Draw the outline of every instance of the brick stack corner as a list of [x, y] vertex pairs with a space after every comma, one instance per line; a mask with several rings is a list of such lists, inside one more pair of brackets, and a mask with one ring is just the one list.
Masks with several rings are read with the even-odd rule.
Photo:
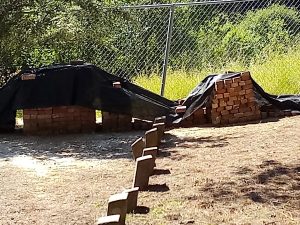
[[199, 108], [194, 111], [190, 116], [181, 121], [179, 125], [177, 126], [184, 127], [188, 127], [197, 126], [205, 124], [207, 124], [209, 121], [207, 113], [207, 108], [205, 107], [203, 108]]
[[224, 125], [245, 122], [261, 119], [261, 115], [260, 106], [257, 104], [253, 88], [253, 85], [250, 74], [249, 72], [242, 72], [239, 76], [229, 79], [220, 80], [215, 83], [213, 92], [211, 98], [211, 106], [210, 115], [211, 121], [213, 125]]
[[119, 132], [128, 131], [132, 130], [132, 116], [130, 115], [121, 114], [109, 112], [102, 112], [102, 130], [106, 132]]
[[61, 106], [57, 107], [38, 108], [32, 109], [23, 109], [24, 133], [29, 134], [48, 134], [46, 135], [53, 134], [76, 133], [87, 132], [94, 132], [96, 128], [96, 114], [94, 109], [87, 108], [79, 106]]

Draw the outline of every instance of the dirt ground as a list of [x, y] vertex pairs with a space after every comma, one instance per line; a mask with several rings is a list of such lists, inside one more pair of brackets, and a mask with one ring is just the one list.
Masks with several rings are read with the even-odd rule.
[[[156, 160], [157, 167], [155, 174], [151, 176], [149, 190], [139, 193], [138, 208], [135, 214], [126, 216], [128, 225], [200, 224], [216, 224], [265, 225], [300, 224], [300, 116], [269, 122], [219, 128], [207, 128], [174, 129], [166, 133], [161, 148], [161, 156]], [[57, 224], [94, 224], [97, 218], [105, 214], [109, 196], [131, 187], [135, 164], [131, 158], [130, 145], [143, 132], [136, 133], [76, 135], [49, 137], [30, 137], [19, 134], [7, 135], [0, 135], [0, 224], [37, 224], [42, 225]]]

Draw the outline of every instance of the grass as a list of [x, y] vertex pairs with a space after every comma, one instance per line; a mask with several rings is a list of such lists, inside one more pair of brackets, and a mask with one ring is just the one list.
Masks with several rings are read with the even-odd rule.
[[[283, 55], [278, 54], [263, 63], [256, 63], [246, 67], [238, 63], [230, 63], [222, 68], [216, 69], [205, 68], [200, 71], [189, 71], [179, 70], [175, 71], [169, 70], [167, 75], [165, 93], [165, 97], [172, 100], [180, 99], [186, 97], [191, 90], [205, 78], [208, 74], [221, 73], [225, 71], [242, 71], [249, 70], [257, 83], [263, 87], [265, 91], [271, 94], [300, 94], [300, 49], [294, 49]], [[160, 93], [161, 81], [161, 77], [157, 73], [149, 76], [139, 76], [133, 81], [137, 84], [147, 89], [156, 93]]]

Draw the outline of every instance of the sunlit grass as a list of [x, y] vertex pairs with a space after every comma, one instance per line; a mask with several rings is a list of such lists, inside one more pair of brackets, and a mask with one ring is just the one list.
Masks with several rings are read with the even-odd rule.
[[[165, 97], [174, 100], [186, 97], [191, 90], [204, 79], [207, 75], [215, 73], [222, 73], [225, 71], [242, 71], [249, 70], [258, 84], [262, 86], [265, 91], [272, 94], [300, 94], [300, 49], [296, 50], [292, 50], [288, 53], [284, 55], [277, 55], [263, 63], [254, 64], [246, 67], [238, 63], [232, 63], [222, 68], [212, 70], [212, 69], [207, 68], [200, 71], [184, 71], [179, 70], [175, 71], [169, 70], [166, 81], [165, 93]], [[135, 78], [134, 82], [143, 87], [149, 90], [159, 94], [161, 86], [161, 77], [157, 74], [153, 74], [149, 76], [139, 76]]]

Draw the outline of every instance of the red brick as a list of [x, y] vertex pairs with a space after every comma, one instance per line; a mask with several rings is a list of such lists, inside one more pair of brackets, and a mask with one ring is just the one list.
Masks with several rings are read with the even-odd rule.
[[250, 80], [250, 76], [251, 78], [250, 73], [251, 72], [245, 71], [247, 72], [242, 72], [241, 75], [241, 80], [243, 81]]
[[221, 81], [217, 81], [215, 84], [215, 89], [216, 91], [220, 89], [223, 89], [224, 88], [224, 84], [223, 80], [219, 80]]
[[217, 112], [217, 110], [212, 108], [210, 111], [212, 113]]
[[254, 92], [250, 93], [249, 93], [244, 96], [248, 99], [249, 99], [255, 96], [254, 93]]
[[30, 117], [30, 119], [34, 120], [37, 119], [37, 115], [35, 114], [31, 114]]
[[229, 101], [233, 101], [238, 100], [237, 96], [233, 96], [229, 98]]
[[250, 97], [249, 99], [248, 97], [248, 102], [255, 102], [256, 100], [256, 98], [254, 97]]
[[245, 81], [246, 85], [252, 84], [252, 80], [250, 79]]
[[30, 115], [23, 115], [23, 119], [25, 120], [30, 119]]
[[224, 98], [223, 94], [216, 94], [215, 97], [216, 95], [216, 99], [220, 99]]
[[234, 114], [234, 117], [240, 118], [241, 116], [242, 118], [244, 114], [242, 113], [238, 113]]
[[240, 107], [239, 110], [240, 113], [250, 112], [252, 110], [250, 108], [246, 107]]
[[224, 94], [224, 98], [229, 98], [230, 97], [230, 93], [224, 93], [223, 96]]
[[230, 93], [234, 93], [235, 92], [235, 88], [227, 88], [227, 92]]
[[253, 89], [253, 84], [250, 84], [243, 86], [243, 89], [246, 90]]
[[245, 86], [246, 85], [245, 81], [240, 81], [239, 84], [239, 86]]
[[252, 111], [248, 111], [250, 112], [245, 112], [244, 115], [245, 117], [249, 117], [254, 115], [254, 112]]
[[234, 105], [234, 101], [229, 100], [228, 102], [227, 100], [227, 105], [229, 106], [233, 106]]
[[234, 87], [235, 92], [239, 92], [243, 89], [239, 86], [235, 88]]
[[245, 95], [245, 90], [241, 90], [240, 92], [239, 90], [239, 94], [240, 96]]
[[238, 122], [238, 118], [230, 118], [229, 121], [230, 124], [233, 124]]
[[223, 107], [227, 106], [226, 102], [222, 101], [219, 103], [220, 108], [221, 107]]
[[239, 110], [237, 109], [234, 109], [230, 110], [231, 115], [232, 114], [235, 114], [239, 112]]
[[59, 114], [64, 113], [62, 114], [68, 113], [67, 110], [67, 109], [59, 107], [54, 107], [53, 110], [53, 112], [51, 113], [55, 114]]
[[221, 113], [217, 111], [212, 111], [211, 114], [211, 116], [215, 116], [214, 117], [222, 115], [221, 114]]
[[224, 94], [226, 91], [225, 87], [224, 89], [219, 89], [215, 92], [218, 94]]
[[251, 93], [255, 93], [253, 91], [253, 89], [248, 89], [246, 90], [245, 91], [246, 95]]
[[218, 108], [219, 105], [217, 104], [212, 104], [212, 108], [214, 109]]
[[240, 100], [237, 100], [235, 101], [234, 102], [235, 105], [240, 105]]
[[224, 110], [224, 107], [219, 107], [218, 109], [217, 107], [217, 112], [220, 112]]
[[237, 92], [232, 92], [234, 93], [230, 93], [230, 97], [235, 97], [239, 95], [239, 93]]
[[238, 83], [242, 80], [241, 79], [240, 77], [237, 77], [233, 78], [233, 80], [234, 83]]
[[221, 115], [228, 115], [229, 113], [229, 111], [227, 110], [222, 110], [221, 113]]
[[52, 119], [51, 114], [40, 114], [42, 115], [37, 115], [37, 119], [39, 120], [40, 119], [51, 119], [51, 117]]
[[239, 86], [239, 84], [237, 83], [232, 83], [231, 86], [231, 88], [234, 88]]
[[212, 118], [212, 123], [213, 125], [217, 125], [220, 124], [221, 120], [221, 117], [215, 117], [217, 118]]
[[212, 104], [218, 104], [219, 102], [219, 100], [217, 99], [212, 99]]
[[248, 121], [247, 117], [241, 117], [237, 120], [241, 123], [243, 123]]
[[246, 99], [242, 99], [241, 102], [241, 104], [245, 104], [249, 101]]
[[229, 124], [229, 120], [225, 119], [221, 119], [221, 122], [219, 122], [223, 125], [225, 125]]
[[256, 105], [256, 103], [254, 102], [249, 102], [248, 100], [247, 105], [247, 107], [251, 107]]
[[202, 108], [198, 109], [193, 113], [196, 117], [204, 116], [205, 112], [206, 111]]
[[230, 79], [226, 79], [225, 78], [224, 83], [226, 87], [230, 87], [231, 83], [232, 85], [232, 80]]

